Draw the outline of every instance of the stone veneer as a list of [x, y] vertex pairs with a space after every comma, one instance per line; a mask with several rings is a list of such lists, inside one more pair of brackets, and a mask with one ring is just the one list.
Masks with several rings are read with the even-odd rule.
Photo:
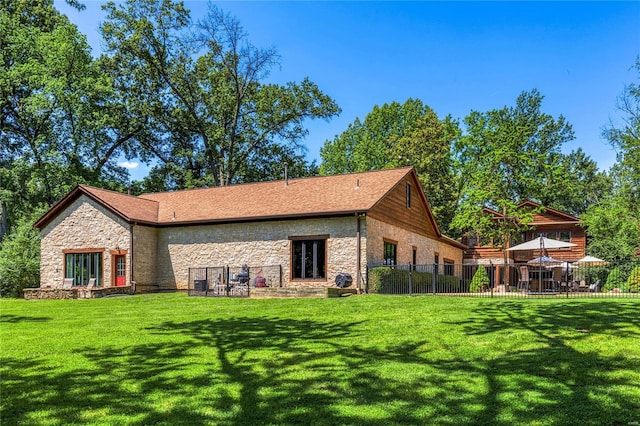
[[[244, 264], [256, 266], [282, 265], [282, 278], [284, 287], [327, 287], [335, 285], [335, 276], [341, 272], [349, 273], [356, 280], [356, 233], [357, 223], [355, 217], [341, 217], [337, 218], [307, 219], [281, 221], [273, 221], [161, 228], [158, 233], [157, 256], [157, 278], [160, 289], [188, 289], [188, 268], [193, 267], [222, 266], [240, 266]], [[319, 236], [328, 234], [327, 245], [327, 279], [318, 281], [292, 280], [290, 267], [291, 261], [291, 237]], [[361, 233], [361, 262], [363, 272], [366, 265], [366, 236], [363, 225]]]
[[23, 295], [24, 299], [29, 300], [54, 299], [81, 299], [98, 298], [116, 295], [129, 295], [133, 293], [133, 288], [130, 286], [120, 286], [116, 287], [105, 287], [89, 289], [82, 287], [75, 287], [70, 289], [58, 288], [27, 288], [23, 290]]
[[[83, 194], [43, 228], [40, 233], [41, 238], [40, 287], [62, 288], [64, 279], [65, 257], [63, 250], [77, 250], [94, 249], [103, 251], [103, 286], [109, 288], [112, 284], [112, 264], [111, 251], [117, 248], [127, 251], [126, 258], [127, 265], [130, 265], [129, 245], [130, 241], [129, 224]], [[127, 268], [127, 278], [126, 283], [130, 284], [129, 268]]]
[[135, 283], [136, 292], [140, 292], [153, 291], [158, 289], [157, 272], [157, 257], [158, 251], [157, 246], [158, 235], [159, 229], [147, 226], [134, 225], [133, 230], [133, 280]]
[[455, 264], [461, 264], [463, 254], [462, 250], [447, 243], [424, 236], [415, 233], [381, 221], [367, 217], [366, 221], [368, 240], [368, 249], [366, 262], [369, 264], [381, 264], [383, 261], [384, 241], [385, 239], [397, 242], [396, 253], [396, 263], [400, 265], [407, 265], [412, 263], [413, 259], [413, 247], [416, 247], [416, 264], [433, 264], [436, 251], [439, 255], [440, 263], [443, 263], [444, 259], [452, 260]]

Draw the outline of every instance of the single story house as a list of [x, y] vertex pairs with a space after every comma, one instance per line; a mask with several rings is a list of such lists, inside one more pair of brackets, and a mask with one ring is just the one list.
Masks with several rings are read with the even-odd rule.
[[355, 287], [363, 288], [366, 265], [389, 263], [402, 264], [462, 263], [464, 245], [443, 235], [440, 231], [413, 168], [399, 168], [389, 170], [235, 185], [231, 186], [146, 194], [134, 196], [83, 185], [78, 185], [35, 223], [41, 234], [41, 287], [89, 286], [106, 287], [129, 286], [136, 292], [159, 290], [184, 290], [189, 289], [189, 268], [229, 265], [280, 265], [282, 273], [281, 287], [332, 287], [337, 274], [348, 273], [354, 278]]

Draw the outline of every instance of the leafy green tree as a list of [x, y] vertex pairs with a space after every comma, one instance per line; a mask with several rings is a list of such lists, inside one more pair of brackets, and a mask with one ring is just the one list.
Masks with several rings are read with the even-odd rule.
[[409, 99], [402, 104], [395, 102], [374, 107], [362, 122], [357, 118], [346, 130], [331, 141], [326, 141], [321, 150], [320, 174], [333, 174], [385, 169], [404, 166], [413, 166], [430, 203], [437, 221], [443, 231], [447, 230], [457, 203], [458, 195], [457, 176], [453, 168], [451, 147], [452, 141], [460, 135], [458, 124], [448, 116], [441, 121], [435, 112], [421, 101], [416, 99]]
[[619, 262], [629, 260], [635, 256], [640, 242], [640, 228], [638, 222], [638, 218], [620, 197], [610, 197], [592, 206], [581, 218], [586, 228], [585, 231], [589, 239], [588, 252], [592, 255], [602, 258], [608, 261], [615, 261]]
[[[119, 129], [109, 125], [113, 120], [110, 112], [117, 108], [112, 95], [110, 78], [102, 72], [92, 57], [86, 40], [69, 21], [54, 8], [53, 1], [47, 0], [41, 2], [0, 0], [0, 128], [0, 205], [9, 228], [18, 218], [40, 205], [51, 205], [79, 182], [98, 184], [106, 181], [125, 182], [127, 175], [126, 170], [116, 165], [116, 155], [126, 152], [123, 144], [131, 138], [119, 135]], [[123, 116], [119, 116], [122, 122], [131, 122]]]
[[[623, 116], [621, 125], [616, 126], [612, 121], [604, 128], [603, 135], [618, 151], [618, 172], [620, 180], [616, 189], [625, 196], [630, 205], [640, 206], [640, 85], [632, 83], [625, 87], [623, 93], [617, 98], [617, 108]], [[640, 56], [637, 56], [634, 68], [637, 73], [637, 77], [640, 81]]]
[[[640, 87], [636, 84], [630, 84], [624, 88], [623, 94], [618, 98], [618, 109], [623, 115], [622, 126], [615, 127], [612, 122], [603, 130], [603, 135], [618, 151], [617, 161], [610, 171], [612, 186], [607, 197], [593, 204], [582, 217], [590, 241], [589, 252], [606, 260], [622, 262], [636, 259], [640, 253]], [[640, 56], [636, 61], [635, 68], [640, 77]]]
[[326, 141], [321, 151], [321, 159], [320, 172], [325, 175], [374, 170], [379, 170], [394, 167], [398, 154], [396, 145], [398, 140], [409, 136], [416, 127], [418, 120], [425, 117], [426, 113], [432, 110], [419, 100], [410, 98], [401, 104], [395, 101], [381, 106], [375, 105], [362, 123], [358, 118], [341, 134], [336, 136], [333, 141]]
[[611, 194], [613, 182], [608, 174], [599, 170], [597, 164], [580, 148], [568, 154], [557, 154], [557, 158], [552, 161], [560, 163], [560, 167], [549, 169], [550, 174], [546, 177], [543, 185], [535, 197], [542, 205], [577, 216], [581, 215], [587, 211], [590, 206]]
[[459, 201], [460, 189], [460, 178], [455, 169], [452, 150], [452, 142], [460, 136], [460, 130], [457, 122], [448, 117], [443, 120], [439, 120], [435, 112], [428, 107], [423, 116], [418, 118], [412, 131], [408, 134], [399, 138], [395, 142], [395, 153], [390, 164], [396, 167], [405, 166], [413, 166], [423, 189], [427, 196], [434, 215], [442, 231], [448, 232]]
[[[533, 210], [517, 208], [520, 202], [528, 199], [539, 200], [548, 176], [558, 174], [562, 166], [559, 155], [561, 146], [573, 138], [573, 131], [562, 115], [556, 119], [541, 111], [543, 96], [535, 89], [530, 92], [524, 92], [516, 99], [516, 105], [484, 113], [473, 111], [465, 118], [466, 133], [456, 144], [457, 163], [463, 177], [461, 202], [452, 223], [459, 231], [477, 233], [493, 240], [495, 244], [503, 247], [527, 228], [532, 219]], [[482, 207], [488, 207], [501, 213], [504, 219], [496, 220], [484, 212]]]
[[39, 210], [32, 214], [22, 217], [0, 244], [0, 297], [20, 297], [23, 288], [38, 287], [40, 278], [39, 264], [40, 260], [40, 239], [38, 231], [31, 226], [43, 210]]
[[636, 266], [631, 272], [628, 279], [626, 284], [629, 291], [635, 293], [636, 293], [640, 292], [640, 266]]
[[146, 111], [149, 119], [148, 125], [155, 137], [143, 144], [146, 154], [158, 161], [158, 172], [154, 174], [157, 184], [160, 177], [167, 180], [167, 186], [186, 187], [209, 185], [224, 185], [248, 180], [247, 172], [263, 167], [265, 161], [256, 153], [269, 154], [268, 162], [291, 159], [291, 150], [304, 150], [301, 140], [307, 133], [304, 120], [318, 118], [328, 119], [340, 112], [336, 103], [308, 79], [283, 85], [262, 83], [273, 67], [279, 64], [279, 57], [274, 48], [261, 49], [252, 45], [237, 19], [210, 4], [209, 13], [194, 25], [188, 12], [181, 3], [157, 0], [131, 0], [119, 4], [111, 2], [105, 6], [108, 15], [101, 28], [106, 45], [106, 54], [102, 59], [122, 81], [122, 96]]

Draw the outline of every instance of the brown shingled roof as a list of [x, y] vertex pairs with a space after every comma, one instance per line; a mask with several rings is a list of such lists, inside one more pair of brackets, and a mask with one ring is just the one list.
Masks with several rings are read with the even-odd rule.
[[150, 224], [156, 224], [158, 215], [158, 203], [153, 201], [129, 195], [116, 192], [83, 185], [79, 185], [58, 202], [35, 223], [34, 227], [39, 228], [43, 227], [70, 203], [82, 195], [88, 196], [128, 222], [136, 222]]
[[349, 174], [295, 179], [256, 183], [243, 184], [230, 186], [145, 194], [137, 197], [84, 185], [79, 185], [36, 222], [35, 227], [42, 228], [71, 202], [83, 194], [91, 198], [127, 221], [160, 226], [187, 224], [243, 221], [301, 217], [317, 217], [368, 212], [407, 175], [414, 172], [411, 167]]
[[125, 219], [131, 222], [157, 223], [159, 207], [157, 202], [117, 192], [92, 187], [83, 185], [79, 185], [80, 188], [98, 200]]
[[247, 220], [334, 215], [368, 211], [404, 177], [413, 171], [410, 167], [388, 170], [288, 180], [287, 184], [283, 181], [265, 182], [210, 188], [160, 193], [142, 194], [140, 198], [157, 202], [159, 206], [158, 217], [158, 224], [169, 224]]

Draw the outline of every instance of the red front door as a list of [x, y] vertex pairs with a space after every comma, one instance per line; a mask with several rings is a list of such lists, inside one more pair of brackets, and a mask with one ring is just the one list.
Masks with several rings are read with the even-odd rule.
[[115, 286], [124, 286], [126, 283], [126, 261], [124, 255], [116, 255], [115, 258]]

